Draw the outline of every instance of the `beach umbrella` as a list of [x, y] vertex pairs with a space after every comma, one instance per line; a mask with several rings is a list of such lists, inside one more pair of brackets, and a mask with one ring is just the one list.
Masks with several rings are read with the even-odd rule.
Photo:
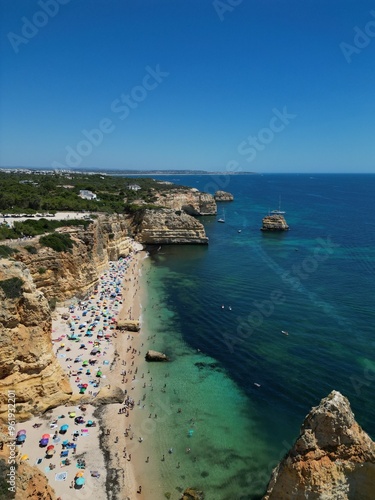
[[23, 429], [17, 432], [17, 437], [23, 434], [26, 434], [26, 430]]
[[84, 477], [80, 477], [76, 478], [76, 485], [81, 486], [83, 486], [85, 483], [85, 481]]
[[50, 434], [43, 434], [42, 437], [42, 439], [49, 439], [50, 438]]
[[101, 377], [102, 376], [102, 372], [99, 370], [98, 370], [96, 375], [97, 377]]
[[24, 461], [29, 459], [28, 455], [24, 455], [21, 457], [21, 461]]
[[70, 418], [74, 418], [76, 415], [76, 413], [74, 412], [70, 412], [69, 415]]
[[60, 427], [60, 431], [65, 432], [68, 430], [69, 426], [68, 424], [65, 424]]
[[40, 446], [42, 446], [42, 447], [47, 445], [48, 443], [48, 439], [41, 439], [40, 442]]
[[86, 389], [88, 386], [88, 384], [82, 384], [82, 387]]
[[85, 366], [89, 365], [88, 364], [88, 360], [84, 360], [86, 361], [83, 361], [82, 365]]
[[47, 451], [50, 451], [54, 449], [54, 445], [50, 445], [47, 447]]
[[83, 477], [84, 476], [84, 472], [81, 471], [77, 473], [75, 477], [78, 478], [79, 477]]
[[17, 435], [16, 440], [19, 442], [24, 442], [26, 439], [26, 434], [23, 434], [18, 436]]

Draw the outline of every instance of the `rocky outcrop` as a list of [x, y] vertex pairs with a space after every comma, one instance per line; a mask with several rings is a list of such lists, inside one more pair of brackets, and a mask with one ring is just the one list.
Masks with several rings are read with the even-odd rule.
[[214, 197], [215, 201], [225, 202], [228, 201], [232, 201], [234, 200], [234, 196], [231, 193], [218, 190], [220, 191], [216, 191]]
[[117, 329], [122, 330], [124, 330], [134, 332], [138, 332], [140, 329], [140, 325], [139, 321], [135, 320], [118, 320], [117, 325]]
[[32, 466], [25, 462], [23, 462], [18, 466], [16, 476], [16, 489], [15, 500], [37, 499], [40, 500], [56, 500], [56, 496], [54, 491], [50, 485], [47, 478], [36, 466]]
[[176, 211], [181, 210], [190, 215], [202, 216], [203, 215], [215, 215], [217, 212], [217, 208], [215, 200], [213, 196], [207, 193], [204, 193], [195, 188], [187, 188], [183, 190], [179, 189], [173, 189], [166, 191], [161, 191], [155, 195], [157, 199], [156, 204], [166, 208], [169, 208]]
[[262, 226], [261, 231], [267, 232], [285, 231], [289, 230], [289, 227], [285, 219], [282, 215], [269, 215], [265, 217], [264, 217], [262, 221]]
[[327, 398], [323, 399], [307, 416], [301, 429], [301, 434], [290, 451], [274, 471], [263, 500], [288, 500], [292, 498], [296, 500], [373, 500], [375, 490], [375, 444], [356, 422], [348, 400], [337, 391], [332, 391]]
[[165, 354], [152, 350], [148, 350], [146, 354], [145, 359], [148, 361], [154, 361], [158, 362], [162, 361], [166, 361], [170, 360], [168, 358]]
[[193, 217], [181, 211], [176, 211], [169, 209], [164, 209], [154, 210], [146, 209], [137, 215], [135, 228], [136, 236], [136, 240], [143, 244], [208, 244], [208, 240], [203, 225]]
[[24, 420], [34, 414], [40, 413], [49, 408], [64, 404], [69, 398], [72, 391], [69, 383], [52, 350], [50, 337], [52, 325], [50, 309], [47, 301], [43, 294], [37, 290], [30, 273], [23, 263], [2, 259], [0, 263], [0, 409], [0, 418], [5, 418], [7, 406], [6, 402], [8, 390], [15, 391], [16, 397], [17, 420]]
[[203, 492], [201, 491], [195, 490], [192, 488], [187, 488], [184, 492], [181, 498], [181, 500], [204, 500], [205, 497]]

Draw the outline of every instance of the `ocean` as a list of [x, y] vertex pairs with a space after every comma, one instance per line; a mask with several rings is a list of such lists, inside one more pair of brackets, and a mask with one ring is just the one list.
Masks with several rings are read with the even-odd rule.
[[[218, 203], [218, 217], [200, 217], [209, 238], [209, 246], [165, 246], [151, 253], [148, 274], [148, 303], [143, 317], [151, 336], [150, 346], [167, 354], [171, 359], [170, 364], [150, 365], [154, 388], [149, 400], [159, 411], [157, 429], [152, 436], [156, 453], [165, 456], [160, 462], [160, 482], [155, 491], [155, 500], [166, 498], [177, 499], [182, 489], [189, 486], [204, 490], [207, 500], [253, 500], [261, 498], [274, 467], [292, 445], [308, 412], [333, 390], [338, 390], [349, 399], [358, 422], [370, 436], [375, 437], [375, 401], [373, 397], [375, 380], [375, 347], [374, 308], [375, 286], [375, 175], [244, 175], [215, 178], [211, 176], [163, 176], [159, 178], [204, 190], [222, 189], [230, 191], [235, 197], [234, 202]], [[262, 219], [270, 210], [279, 208], [279, 200], [290, 228], [289, 232], [274, 234], [260, 232]], [[216, 222], [225, 213], [225, 225]]]

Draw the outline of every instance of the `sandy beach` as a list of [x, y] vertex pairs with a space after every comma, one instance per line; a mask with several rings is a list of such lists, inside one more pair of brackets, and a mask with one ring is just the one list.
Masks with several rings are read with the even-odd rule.
[[[147, 418], [145, 406], [146, 392], [152, 387], [145, 359], [146, 350], [143, 329], [139, 332], [117, 331], [116, 326], [118, 319], [141, 320], [142, 303], [145, 299], [145, 291], [141, 284], [146, 253], [136, 246], [134, 252], [126, 258], [110, 264], [110, 268], [101, 275], [96, 289], [83, 299], [72, 299], [54, 312], [52, 335], [53, 348], [60, 363], [69, 376], [76, 404], [56, 408], [41, 416], [20, 424], [16, 430], [27, 437], [19, 447], [19, 459], [28, 460], [30, 464], [36, 464], [46, 475], [57, 496], [62, 500], [73, 498], [95, 498], [99, 500], [111, 498], [152, 499], [151, 480], [145, 477], [144, 470], [149, 462], [150, 449], [147, 437], [154, 431], [154, 424], [150, 433], [143, 424]], [[116, 391], [116, 387], [123, 391], [123, 402], [94, 407], [95, 398]]]

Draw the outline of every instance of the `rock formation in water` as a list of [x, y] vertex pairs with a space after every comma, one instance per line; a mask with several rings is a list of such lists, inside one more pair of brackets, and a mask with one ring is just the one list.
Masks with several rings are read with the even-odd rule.
[[155, 210], [145, 209], [136, 219], [136, 225], [135, 230], [136, 236], [136, 240], [144, 244], [208, 244], [208, 240], [203, 225], [193, 217], [181, 211], [175, 211], [171, 209], [161, 209]]
[[162, 361], [168, 361], [168, 357], [164, 354], [163, 353], [152, 350], [148, 350], [146, 354], [145, 359], [148, 361], [155, 361], [159, 362]]
[[173, 189], [156, 193], [157, 200], [155, 203], [163, 207], [172, 209], [176, 211], [181, 210], [190, 215], [202, 216], [205, 215], [215, 215], [217, 212], [217, 208], [215, 200], [213, 196], [207, 193], [204, 193], [195, 188], [186, 188], [186, 190], [177, 189]]
[[216, 191], [214, 197], [215, 201], [225, 202], [228, 201], [232, 201], [234, 200], [234, 196], [231, 193], [219, 190], [220, 191]]
[[323, 399], [318, 406], [313, 408], [306, 418], [301, 429], [301, 434], [289, 452], [273, 472], [264, 500], [373, 500], [375, 493], [375, 444], [356, 422], [348, 400], [337, 391], [332, 391], [329, 396]]
[[261, 231], [270, 232], [282, 231], [286, 231], [290, 229], [289, 228], [285, 219], [282, 215], [269, 215], [265, 217], [264, 217], [262, 221], [262, 226]]
[[44, 294], [37, 290], [30, 273], [24, 264], [3, 258], [0, 262], [0, 413], [0, 419], [6, 416], [7, 404], [7, 391], [12, 389], [16, 394], [16, 401], [17, 417], [19, 421], [46, 410], [64, 403], [68, 400], [72, 391], [69, 382], [52, 350], [50, 337], [52, 325], [50, 308]]
[[184, 492], [181, 498], [181, 500], [204, 500], [205, 496], [203, 492], [201, 491], [196, 490], [192, 488], [187, 488]]

